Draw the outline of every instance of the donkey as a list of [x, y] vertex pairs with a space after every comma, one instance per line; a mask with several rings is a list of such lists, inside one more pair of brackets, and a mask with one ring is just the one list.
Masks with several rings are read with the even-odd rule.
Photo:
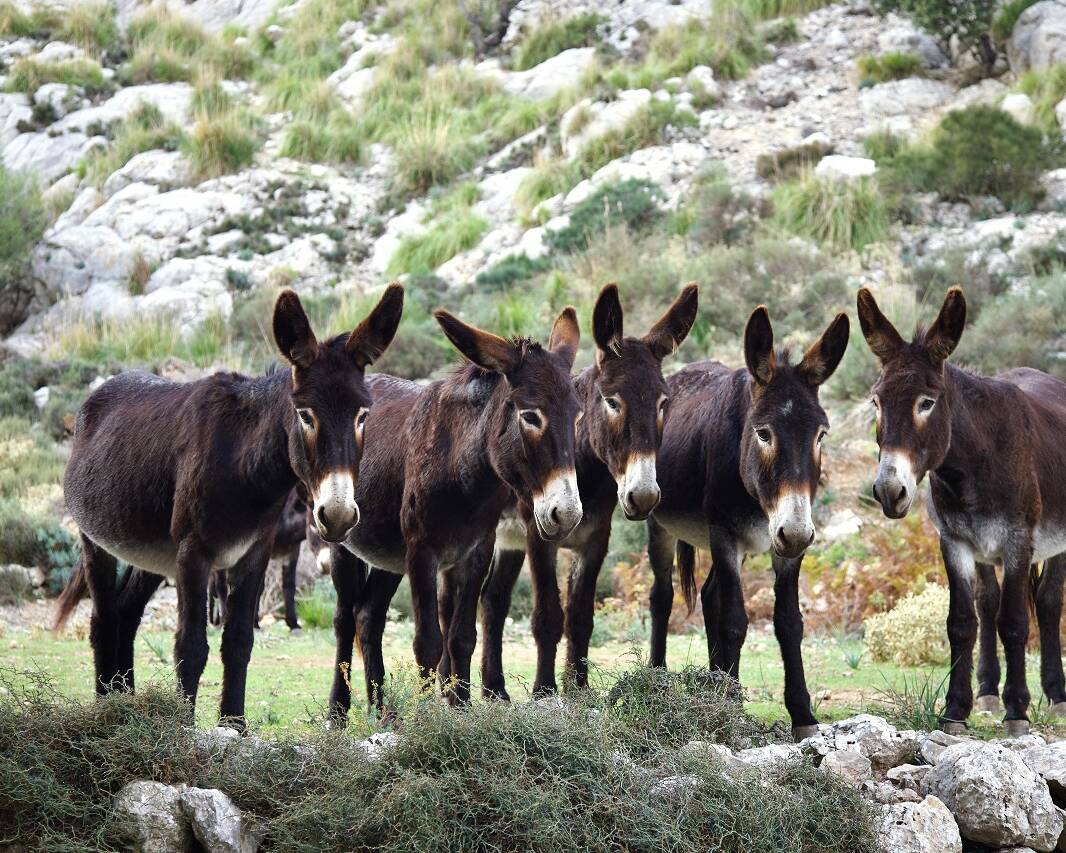
[[[291, 632], [301, 631], [295, 602], [296, 574], [302, 542], [309, 538], [309, 526], [314, 524], [299, 486], [292, 490], [286, 500], [274, 533], [271, 557], [282, 560], [281, 571], [285, 621]], [[229, 589], [225, 571], [212, 572], [208, 587], [209, 607], [209, 619], [212, 625], [218, 626], [225, 623]], [[260, 581], [255, 610], [254, 626], [257, 630], [260, 626], [260, 612], [266, 577], [265, 572]]]
[[[384, 667], [380, 643], [388, 605], [404, 573], [410, 582], [415, 625], [414, 655], [425, 679], [436, 668], [444, 683], [454, 676], [447, 697], [453, 705], [469, 701], [470, 665], [476, 638], [476, 610], [500, 514], [514, 492], [530, 506], [539, 535], [554, 542], [567, 537], [583, 516], [575, 472], [574, 427], [579, 410], [570, 375], [580, 336], [575, 311], [567, 307], [555, 321], [547, 349], [526, 338], [509, 341], [466, 324], [441, 309], [434, 315], [448, 339], [470, 363], [427, 387], [380, 374], [367, 380], [376, 404], [368, 430], [368, 449], [356, 497], [364, 511], [362, 522], [340, 545], [331, 545], [331, 572], [338, 596], [335, 617], [337, 656], [330, 705], [335, 718], [344, 719], [351, 702], [348, 674], [356, 633], [362, 654], [370, 703], [380, 706]], [[448, 626], [447, 638], [442, 638], [441, 625]], [[441, 586], [438, 612], [437, 573]]]
[[656, 475], [656, 457], [668, 408], [667, 389], [662, 373], [662, 360], [683, 342], [696, 318], [699, 288], [694, 283], [684, 288], [675, 302], [641, 339], [623, 334], [623, 312], [615, 284], [604, 286], [594, 306], [592, 321], [596, 361], [573, 380], [583, 414], [576, 429], [576, 470], [584, 518], [567, 538], [554, 544], [539, 537], [527, 506], [520, 504], [514, 510], [525, 523], [519, 526], [509, 517], [497, 528], [496, 548], [487, 582], [481, 596], [483, 637], [482, 669], [483, 695], [507, 700], [502, 661], [503, 628], [514, 586], [527, 552], [534, 585], [533, 633], [539, 653], [533, 694], [542, 695], [556, 691], [555, 656], [564, 625], [556, 577], [557, 547], [571, 548], [576, 554], [569, 576], [565, 626], [567, 640], [566, 680], [576, 688], [588, 686], [587, 656], [593, 621], [595, 587], [608, 547], [612, 517], [616, 502], [628, 520], [644, 521], [660, 501]]
[[[1029, 696], [1025, 670], [1025, 649], [1029, 628], [1027, 601], [1030, 566], [1066, 552], [1066, 486], [1060, 474], [1066, 467], [1066, 446], [1061, 439], [1066, 425], [1066, 384], [1034, 369], [1017, 368], [988, 379], [946, 363], [962, 337], [967, 307], [961, 288], [950, 288], [934, 323], [907, 343], [879, 308], [870, 290], [860, 289], [856, 301], [862, 332], [882, 368], [871, 397], [876, 413], [879, 466], [872, 492], [888, 518], [902, 518], [910, 511], [920, 483], [928, 473], [930, 485], [929, 515], [938, 531], [950, 592], [947, 628], [952, 664], [941, 727], [947, 731], [963, 731], [974, 703], [971, 680], [973, 648], [979, 630], [975, 602], [978, 577], [983, 581], [982, 612], [994, 620], [1005, 651], [1004, 726], [1011, 736], [1027, 733]], [[1051, 582], [1038, 609], [1043, 611], [1041, 634], [1046, 643], [1042, 677], [1045, 693], [1059, 712], [1066, 712], [1066, 698], [1059, 661], [1057, 616], [1061, 611], [1061, 568], [1052, 560]], [[999, 682], [994, 637], [986, 637], [981, 687], [991, 696]], [[1002, 592], [992, 590], [994, 562], [1002, 562], [1004, 572]]]
[[775, 577], [774, 625], [785, 668], [785, 702], [797, 741], [818, 731], [804, 674], [801, 650], [803, 623], [798, 600], [798, 580], [803, 554], [816, 536], [811, 511], [821, 472], [822, 444], [830, 423], [818, 400], [818, 389], [835, 371], [848, 345], [848, 316], [841, 312], [795, 366], [787, 351], [775, 351], [768, 309], [761, 306], [751, 314], [744, 332], [745, 369], [733, 370], [717, 362], [702, 362], [687, 366], [667, 380], [671, 412], [665, 426], [657, 469], [662, 498], [648, 522], [648, 555], [655, 576], [650, 595], [652, 624], [650, 663], [665, 667], [667, 626], [673, 602], [672, 559], [677, 550], [683, 591], [691, 607], [695, 594], [694, 547], [710, 549], [713, 569], [700, 592], [711, 664], [736, 678], [748, 623], [739, 574], [745, 555], [770, 551]]
[[[243, 723], [246, 670], [253, 642], [252, 625], [259, 584], [273, 545], [273, 532], [287, 497], [299, 480], [312, 496], [314, 521], [324, 539], [339, 542], [360, 519], [355, 494], [370, 398], [363, 371], [383, 353], [394, 336], [402, 312], [403, 288], [393, 284], [356, 330], [319, 344], [296, 294], [285, 290], [276, 302], [272, 327], [278, 348], [292, 369], [254, 378], [225, 372], [183, 385], [140, 372], [126, 372], [108, 381], [88, 398], [78, 413], [71, 457], [65, 475], [65, 502], [80, 530], [82, 557], [59, 602], [59, 626], [88, 589], [94, 603], [90, 631], [97, 693], [133, 685], [134, 637], [146, 603], [165, 576], [175, 580], [178, 594], [178, 625], [174, 654], [180, 691], [193, 707], [208, 652], [206, 631], [208, 577], [213, 570], [226, 570], [232, 590], [221, 645], [224, 673], [220, 716], [240, 728]], [[116, 583], [117, 558], [137, 567]]]

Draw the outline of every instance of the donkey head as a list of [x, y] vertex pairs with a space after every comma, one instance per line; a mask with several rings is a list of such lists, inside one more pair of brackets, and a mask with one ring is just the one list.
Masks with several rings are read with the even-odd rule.
[[395, 334], [403, 309], [403, 287], [390, 284], [377, 305], [355, 330], [319, 344], [296, 293], [284, 290], [276, 302], [273, 324], [276, 345], [292, 367], [291, 414], [287, 424], [290, 465], [311, 496], [313, 519], [323, 540], [338, 542], [360, 521], [354, 496], [362, 450], [364, 426], [372, 400], [364, 382], [364, 370], [384, 352]]
[[675, 302], [642, 339], [623, 336], [623, 314], [616, 285], [608, 284], [601, 292], [593, 310], [593, 334], [597, 349], [594, 391], [588, 400], [579, 429], [586, 429], [593, 452], [606, 464], [618, 487], [618, 502], [629, 520], [644, 520], [658, 505], [661, 496], [656, 476], [656, 459], [668, 406], [668, 391], [662, 372], [662, 360], [676, 349], [688, 334], [697, 315], [698, 288], [695, 284], [685, 287]]
[[961, 287], [951, 287], [936, 320], [928, 330], [919, 331], [912, 342], [906, 343], [892, 324], [881, 312], [871, 292], [864, 288], [858, 292], [857, 301], [860, 324], [869, 347], [881, 364], [881, 373], [874, 387], [872, 400], [877, 417], [876, 436], [880, 452], [878, 472], [872, 492], [888, 518], [902, 518], [907, 514], [915, 498], [917, 487], [927, 472], [938, 467], [946, 456], [951, 441], [951, 420], [950, 403], [945, 392], [944, 363], [959, 343], [966, 320], [966, 303]]
[[506, 392], [486, 451], [498, 476], [513, 489], [520, 499], [532, 506], [538, 531], [545, 540], [564, 539], [581, 520], [582, 512], [575, 471], [574, 428], [580, 410], [569, 373], [581, 338], [574, 309], [567, 307], [553, 325], [547, 349], [525, 338], [510, 341], [465, 324], [444, 310], [437, 310], [434, 315], [448, 338], [467, 359], [481, 369], [502, 376]]
[[772, 327], [766, 308], [760, 305], [749, 318], [745, 331], [745, 359], [751, 378], [751, 405], [741, 443], [741, 475], [747, 489], [759, 502], [766, 515], [773, 549], [781, 557], [794, 558], [800, 556], [813, 541], [815, 534], [811, 508], [821, 473], [821, 446], [828, 429], [828, 419], [818, 400], [818, 387], [833, 374], [848, 344], [849, 324], [846, 314], [839, 314], [797, 365], [790, 365], [787, 352], [774, 352]]

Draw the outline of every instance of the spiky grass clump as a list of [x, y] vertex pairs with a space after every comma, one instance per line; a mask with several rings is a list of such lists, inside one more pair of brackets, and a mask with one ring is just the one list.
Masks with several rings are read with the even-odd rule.
[[90, 94], [98, 94], [108, 91], [110, 87], [98, 62], [88, 59], [73, 59], [61, 61], [43, 61], [32, 58], [25, 58], [17, 61], [9, 73], [6, 85], [6, 90], [33, 94], [40, 86], [50, 83], [61, 83], [81, 88]]
[[866, 55], [859, 58], [858, 63], [859, 85], [863, 87], [920, 75], [923, 70], [923, 64], [920, 56], [913, 52], [897, 51], [876, 55]]
[[872, 243], [882, 241], [887, 235], [889, 227], [888, 208], [876, 184], [873, 180], [841, 181], [817, 178], [812, 175], [793, 183], [781, 184], [774, 193], [775, 217], [778, 223], [787, 230], [837, 250], [852, 249], [857, 251]]
[[205, 179], [238, 171], [251, 164], [260, 144], [259, 121], [251, 112], [237, 104], [217, 80], [200, 83], [194, 95], [193, 102], [194, 126], [182, 145], [195, 177]]
[[217, 35], [209, 34], [194, 22], [170, 10], [165, 6], [156, 5], [132, 20], [127, 31], [132, 54], [130, 61], [120, 71], [120, 77], [128, 83], [191, 81], [202, 75], [230, 79], [247, 77], [251, 72], [256, 61], [249, 47], [237, 43], [233, 32], [225, 31]]
[[1029, 96], [1033, 101], [1036, 123], [1047, 133], [1059, 133], [1060, 129], [1055, 108], [1066, 96], [1066, 66], [1054, 65], [1044, 69], [1026, 71], [1018, 81], [1018, 89]]
[[388, 275], [393, 276], [408, 273], [429, 273], [456, 255], [475, 246], [488, 228], [488, 223], [470, 210], [466, 209], [449, 214], [436, 223], [425, 233], [405, 238], [397, 249], [389, 263]]
[[93, 151], [79, 166], [79, 174], [88, 178], [96, 186], [102, 185], [110, 175], [122, 167], [138, 153], [158, 149], [173, 151], [178, 149], [184, 140], [184, 133], [180, 128], [165, 119], [157, 107], [147, 103], [141, 103], [115, 129], [111, 145], [103, 151]]
[[553, 20], [542, 23], [527, 35], [520, 44], [514, 65], [517, 70], [527, 70], [551, 58], [568, 49], [595, 45], [598, 39], [597, 28], [604, 19], [598, 14], [586, 12], [561, 21]]

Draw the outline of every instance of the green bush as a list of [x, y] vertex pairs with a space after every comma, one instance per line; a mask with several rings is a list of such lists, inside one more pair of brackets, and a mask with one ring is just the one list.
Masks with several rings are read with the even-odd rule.
[[[711, 753], [676, 748], [692, 739], [746, 746], [782, 738], [746, 716], [736, 684], [704, 671], [669, 672], [637, 669], [604, 689], [575, 694], [547, 707], [532, 703], [475, 703], [463, 714], [446, 707], [434, 696], [418, 699], [410, 676], [388, 684], [387, 698], [405, 721], [398, 740], [374, 761], [359, 744], [368, 724], [355, 718], [347, 729], [295, 731], [272, 743], [273, 749], [196, 749], [196, 732], [185, 725], [189, 708], [168, 688], [141, 687], [136, 695], [117, 693], [85, 704], [66, 700], [33, 674], [9, 673], [0, 698], [0, 844], [13, 840], [32, 849], [125, 849], [133, 838], [112, 806], [113, 796], [130, 780], [148, 780], [221, 789], [264, 834], [264, 849], [287, 851], [462, 851], [535, 850], [539, 852], [635, 850], [693, 853], [713, 847], [719, 853], [761, 850], [808, 850], [823, 853], [873, 853], [875, 811], [857, 791], [805, 761], [762, 770], [727, 771]], [[654, 786], [668, 777], [686, 777], [687, 784], [666, 790]]]
[[103, 94], [111, 89], [111, 85], [104, 77], [101, 66], [96, 61], [88, 59], [73, 59], [62, 61], [43, 61], [32, 58], [25, 58], [17, 61], [8, 74], [6, 85], [7, 91], [20, 92], [32, 95], [41, 86], [50, 83], [61, 83], [81, 88], [91, 95]]
[[866, 618], [864, 639], [867, 650], [875, 661], [895, 663], [900, 666], [940, 665], [949, 662], [949, 651], [944, 627], [947, 618], [949, 595], [947, 588], [930, 584], [919, 595], [909, 595], [898, 602], [892, 610]]
[[762, 178], [775, 181], [792, 180], [800, 176], [809, 169], [813, 167], [824, 157], [833, 152], [833, 146], [826, 142], [815, 141], [788, 148], [758, 155], [756, 159], [756, 172]]
[[629, 179], [625, 181], [603, 185], [575, 208], [570, 215], [568, 224], [563, 228], [548, 233], [545, 241], [552, 251], [567, 253], [579, 251], [587, 246], [591, 237], [607, 228], [609, 224], [622, 225], [633, 231], [639, 231], [648, 227], [662, 217], [662, 191], [654, 184], [646, 180]]
[[550, 260], [544, 257], [532, 259], [523, 253], [506, 257], [491, 268], [478, 274], [475, 282], [482, 291], [503, 291], [515, 283], [529, 279], [550, 268]]
[[525, 70], [533, 67], [567, 49], [591, 46], [597, 43], [597, 28], [604, 19], [600, 15], [593, 13], [583, 13], [562, 21], [552, 21], [542, 24], [532, 31], [520, 44], [515, 62], [515, 70]]
[[581, 177], [588, 177], [607, 164], [634, 151], [657, 144], [662, 141], [664, 131], [671, 126], [678, 127], [691, 126], [699, 122], [691, 111], [679, 110], [672, 101], [661, 101], [653, 99], [640, 109], [623, 128], [610, 131], [594, 138], [585, 144], [572, 161]]
[[846, 249], [860, 250], [868, 245], [885, 239], [888, 233], [889, 221], [887, 208], [875, 182], [870, 179], [840, 181], [809, 176], [795, 183], [780, 185], [774, 192], [775, 219], [787, 231], [839, 250]]
[[1054, 109], [1066, 96], [1066, 66], [1054, 65], [1040, 70], [1032, 69], [1024, 73], [1018, 80], [1018, 89], [1032, 99], [1037, 124], [1050, 135], [1062, 133]]
[[858, 63], [859, 85], [863, 87], [919, 75], [923, 69], [921, 57], [912, 52], [894, 51], [879, 55], [867, 55], [859, 58]]
[[759, 34], [763, 41], [777, 45], [794, 43], [800, 39], [801, 35], [796, 19], [789, 17], [769, 21], [759, 28]]
[[994, 196], [1010, 207], [1023, 210], [1031, 208], [1044, 195], [1040, 180], [1042, 173], [1057, 166], [1063, 159], [1063, 142], [1036, 127], [1023, 125], [996, 107], [974, 106], [948, 113], [936, 128], [929, 143], [904, 147], [881, 164], [881, 181], [891, 191], [933, 191], [950, 200], [974, 200], [984, 196]]
[[323, 579], [318, 579], [310, 591], [296, 598], [296, 608], [300, 622], [308, 628], [332, 629], [336, 603], [336, 591], [331, 581]]
[[363, 157], [363, 141], [360, 129], [350, 114], [342, 110], [336, 110], [324, 123], [317, 120], [298, 120], [289, 125], [286, 131], [281, 150], [283, 156], [310, 162], [349, 163], [359, 163]]
[[241, 108], [233, 108], [227, 111], [213, 115], [205, 114], [198, 119], [183, 143], [182, 148], [196, 177], [200, 179], [207, 179], [238, 171], [250, 165], [260, 144], [258, 121], [251, 113]]
[[409, 273], [422, 273], [431, 272], [454, 256], [475, 246], [488, 228], [488, 223], [468, 209], [447, 215], [424, 233], [404, 238], [390, 260], [386, 274], [393, 276]]
[[946, 55], [951, 56], [953, 46], [963, 52], [970, 51], [984, 66], [992, 66], [996, 58], [996, 51], [991, 38], [992, 21], [997, 9], [997, 0], [875, 0], [875, 9], [883, 16], [893, 12], [911, 18], [918, 27], [932, 35], [940, 44]]
[[675, 222], [676, 229], [687, 236], [688, 240], [701, 247], [718, 244], [734, 245], [749, 239], [760, 220], [771, 214], [768, 203], [734, 187], [722, 169], [714, 168], [697, 178], [687, 196]]
[[993, 19], [991, 29], [991, 35], [998, 44], [1005, 44], [1011, 37], [1015, 24], [1022, 13], [1039, 0], [1009, 0], [1000, 6]]

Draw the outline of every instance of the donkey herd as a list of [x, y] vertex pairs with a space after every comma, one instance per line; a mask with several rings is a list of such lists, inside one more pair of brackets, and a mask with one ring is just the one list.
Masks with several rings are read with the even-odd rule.
[[[644, 336], [626, 335], [617, 287], [604, 286], [592, 312], [595, 363], [571, 377], [581, 332], [573, 307], [558, 315], [545, 345], [523, 338], [507, 340], [437, 310], [436, 321], [467, 364], [439, 381], [423, 384], [365, 371], [390, 345], [401, 319], [404, 291], [394, 283], [357, 329], [319, 342], [295, 292], [280, 294], [273, 315], [274, 338], [287, 366], [256, 378], [225, 372], [183, 385], [135, 371], [114, 377], [89, 396], [79, 413], [65, 483], [66, 504], [81, 532], [81, 559], [59, 601], [59, 625], [88, 592], [97, 693], [133, 688], [134, 639], [146, 604], [165, 577], [174, 581], [179, 595], [175, 658], [180, 692], [193, 704], [206, 661], [209, 584], [223, 593], [221, 718], [230, 726], [243, 727], [246, 676], [262, 581], [270, 556], [298, 544], [306, 506], [313, 531], [328, 543], [336, 592], [336, 663], [329, 708], [341, 722], [351, 706], [348, 668], [358, 642], [370, 704], [382, 709], [382, 638], [388, 606], [404, 574], [409, 579], [415, 624], [414, 654], [424, 678], [436, 673], [449, 703], [468, 703], [480, 605], [483, 694], [507, 700], [501, 640], [513, 586], [527, 556], [534, 588], [535, 694], [556, 691], [556, 647], [566, 634], [565, 685], [586, 687], [596, 581], [606, 555], [614, 509], [648, 526], [652, 664], [664, 667], [675, 563], [687, 603], [696, 604], [695, 548], [710, 551], [712, 569], [700, 592], [711, 666], [737, 676], [747, 625], [740, 573], [746, 555], [770, 553], [775, 576], [774, 627], [784, 664], [786, 705], [797, 739], [817, 730], [802, 662], [803, 621], [797, 592], [802, 557], [816, 536], [812, 513], [829, 422], [817, 396], [849, 345], [849, 319], [841, 312], [796, 363], [775, 342], [767, 308], [756, 307], [744, 330], [744, 369], [699, 361], [664, 377], [662, 363], [685, 339], [697, 316], [697, 286], [689, 285]], [[858, 318], [881, 371], [873, 390], [879, 460], [873, 495], [891, 519], [906, 516], [926, 475], [951, 593], [947, 625], [952, 665], [942, 727], [960, 730], [974, 706], [971, 678], [974, 645], [980, 635], [978, 706], [1000, 708], [998, 638], [1005, 651], [1004, 723], [1012, 735], [1028, 729], [1025, 654], [1032, 597], [1040, 627], [1042, 686], [1054, 711], [1066, 715], [1059, 629], [1066, 564], [1066, 383], [1025, 367], [988, 379], [947, 363], [963, 332], [967, 307], [958, 287], [949, 290], [934, 324], [906, 342], [865, 289], [858, 291]], [[558, 548], [573, 552], [564, 609], [555, 571]]]

